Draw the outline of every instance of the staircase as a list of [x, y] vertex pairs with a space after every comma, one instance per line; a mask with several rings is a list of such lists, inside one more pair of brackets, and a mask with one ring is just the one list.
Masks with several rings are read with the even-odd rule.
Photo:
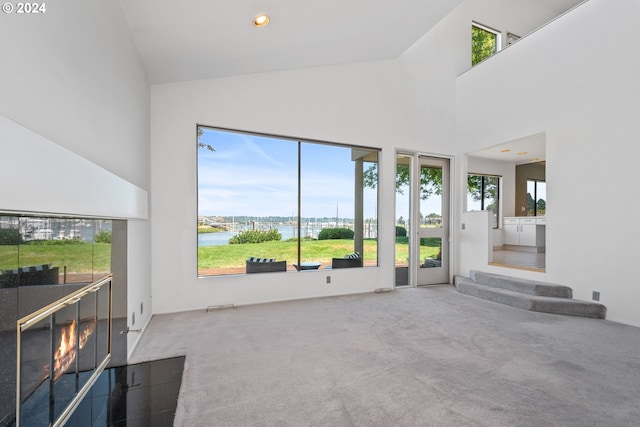
[[481, 272], [472, 270], [469, 278], [462, 276], [454, 276], [454, 284], [459, 292], [526, 310], [549, 313], [604, 319], [606, 314], [606, 307], [598, 303], [572, 299], [572, 289], [566, 286]]

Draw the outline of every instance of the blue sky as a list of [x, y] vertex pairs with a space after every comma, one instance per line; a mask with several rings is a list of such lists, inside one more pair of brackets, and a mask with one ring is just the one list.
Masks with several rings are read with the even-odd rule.
[[[289, 216], [297, 214], [297, 145], [295, 141], [206, 129], [199, 141], [215, 148], [214, 153], [200, 147], [198, 151], [198, 186], [199, 190], [198, 215], [227, 216], [238, 215], [259, 216]], [[354, 172], [350, 148], [327, 145], [302, 143], [302, 217], [335, 217], [337, 206], [340, 218], [353, 218]], [[376, 217], [375, 190], [365, 189], [365, 218]]]

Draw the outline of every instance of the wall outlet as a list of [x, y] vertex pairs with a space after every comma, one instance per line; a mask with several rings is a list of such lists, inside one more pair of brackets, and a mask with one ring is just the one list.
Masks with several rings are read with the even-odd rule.
[[132, 315], [131, 322], [131, 326], [134, 326], [135, 324], [135, 312], [133, 312]]
[[592, 294], [592, 300], [597, 301], [601, 300], [600, 299], [600, 292], [598, 291], [593, 291]]
[[461, 229], [464, 230], [465, 230], [466, 226], [466, 224], [464, 223], [461, 224]]
[[326, 276], [326, 283], [329, 284], [331, 283], [331, 276]]
[[144, 312], [143, 302], [141, 302], [140, 305], [140, 314], [142, 315]]

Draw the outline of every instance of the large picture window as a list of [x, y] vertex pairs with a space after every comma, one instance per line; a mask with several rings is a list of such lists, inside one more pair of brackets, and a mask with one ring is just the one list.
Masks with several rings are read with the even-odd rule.
[[499, 220], [499, 201], [500, 177], [496, 176], [469, 174], [467, 185], [468, 190], [467, 197], [467, 211], [476, 211], [487, 210], [492, 212], [492, 220], [493, 228], [498, 228]]
[[377, 175], [378, 149], [306, 141], [205, 127], [200, 126], [198, 130], [198, 276], [370, 266], [377, 266]]

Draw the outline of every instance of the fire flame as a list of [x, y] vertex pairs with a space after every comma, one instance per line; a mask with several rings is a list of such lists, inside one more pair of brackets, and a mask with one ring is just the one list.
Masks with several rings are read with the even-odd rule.
[[76, 349], [75, 345], [76, 339], [76, 320], [74, 319], [70, 325], [61, 327], [60, 338], [60, 343], [56, 352], [54, 355], [54, 373], [53, 371], [54, 381], [57, 381], [71, 365], [75, 359], [76, 355]]
[[[78, 338], [77, 321], [74, 319], [69, 325], [61, 327], [59, 345], [54, 355], [54, 362], [53, 377], [55, 382], [63, 375], [76, 359], [77, 352], [84, 347], [87, 342], [89, 337], [95, 328], [95, 320], [93, 319], [81, 326], [81, 331]], [[76, 340], [79, 340], [79, 350], [76, 346]]]

